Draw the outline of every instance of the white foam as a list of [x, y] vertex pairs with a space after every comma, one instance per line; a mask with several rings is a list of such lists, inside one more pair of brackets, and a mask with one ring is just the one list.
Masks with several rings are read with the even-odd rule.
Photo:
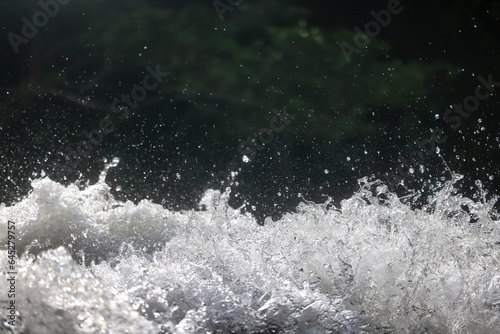
[[[492, 209], [495, 201], [473, 201], [455, 193], [451, 183], [447, 183], [435, 196], [432, 213], [410, 209], [378, 182], [360, 181], [361, 189], [337, 208], [330, 204], [301, 203], [295, 213], [288, 213], [276, 223], [269, 219], [264, 227], [258, 226], [253, 218], [227, 206], [228, 192], [208, 191], [200, 203], [207, 211], [172, 212], [146, 200], [136, 204], [114, 201], [103, 179], [81, 191], [76, 185], [65, 187], [46, 178], [33, 181], [33, 193], [11, 207], [0, 206], [0, 221], [5, 232], [7, 220], [16, 221], [16, 246], [20, 252], [29, 251], [39, 257], [23, 254], [19, 264], [16, 301], [21, 319], [16, 333], [23, 333], [23, 326], [33, 333], [200, 333], [215, 332], [256, 333], [274, 329], [290, 333], [349, 333], [376, 332], [419, 333], [423, 332], [456, 333], [495, 333], [500, 324], [500, 228]], [[7, 255], [4, 249], [0, 255], [0, 267], [6, 268]], [[6, 245], [6, 234], [1, 232], [1, 244]], [[477, 219], [476, 223], [470, 223], [471, 214]], [[6, 301], [1, 298], [2, 310]], [[463, 211], [466, 204], [470, 212]]]

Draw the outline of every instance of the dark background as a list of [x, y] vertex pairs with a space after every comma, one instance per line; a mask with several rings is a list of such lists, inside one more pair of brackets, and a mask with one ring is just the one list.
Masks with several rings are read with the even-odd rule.
[[[475, 180], [481, 180], [490, 197], [499, 193], [499, 87], [456, 129], [442, 119], [447, 108], [474, 93], [480, 76], [500, 82], [500, 71], [497, 67], [500, 30], [500, 1], [400, 1], [403, 8], [359, 54], [354, 53], [348, 63], [339, 45], [344, 42], [354, 46], [355, 30], [374, 20], [370, 12], [385, 10], [390, 1], [243, 1], [220, 20], [211, 1], [72, 0], [63, 5], [16, 54], [8, 38], [9, 32], [22, 36], [23, 16], [33, 23], [33, 16], [42, 9], [37, 1], [2, 1], [0, 11], [3, 56], [0, 60], [0, 158], [0, 202], [10, 204], [28, 194], [30, 180], [43, 174], [65, 184], [78, 180], [96, 182], [106, 159], [121, 158], [118, 167], [111, 169], [106, 180], [118, 198], [136, 201], [147, 198], [172, 209], [195, 208], [203, 191], [210, 187], [222, 189], [231, 185], [231, 203], [255, 214], [259, 219], [268, 216], [278, 217], [295, 207], [302, 198], [323, 202], [329, 195], [337, 201], [350, 196], [358, 187], [357, 179], [366, 176], [380, 179], [401, 196], [415, 192], [423, 195], [410, 197], [414, 205], [419, 206], [454, 172], [466, 176], [458, 185], [462, 193], [470, 196], [476, 192]], [[170, 75], [124, 118], [110, 108], [112, 101], [129, 92], [156, 65]], [[284, 109], [295, 118], [247, 163], [243, 163], [237, 145], [270, 125], [274, 109]], [[88, 141], [83, 132], [98, 129], [102, 118], [110, 119], [115, 129], [83, 154], [76, 149], [81, 141]], [[438, 144], [440, 151], [420, 149], [417, 143], [430, 139], [437, 128], [442, 129], [447, 139]], [[214, 174], [228, 172], [228, 162], [238, 161], [237, 176], [222, 183]], [[420, 152], [420, 163], [407, 165], [411, 152]]]

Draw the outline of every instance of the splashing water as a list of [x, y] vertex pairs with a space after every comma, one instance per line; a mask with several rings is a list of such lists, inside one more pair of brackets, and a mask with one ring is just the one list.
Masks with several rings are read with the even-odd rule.
[[[17, 275], [15, 300], [17, 313], [16, 327], [10, 326], [5, 318], [7, 281], [2, 278], [0, 304], [5, 329], [15, 333], [60, 334], [72, 333], [497, 333], [500, 323], [500, 228], [497, 215], [493, 210], [494, 200], [481, 199], [475, 202], [458, 194], [450, 181], [437, 191], [428, 210], [412, 210], [378, 181], [360, 180], [360, 190], [335, 208], [330, 201], [320, 204], [305, 201], [278, 221], [267, 220], [266, 226], [259, 226], [251, 216], [240, 213], [226, 205], [229, 192], [207, 191], [200, 204], [206, 211], [172, 212], [145, 199], [138, 204], [116, 201], [105, 183], [106, 169], [98, 182], [81, 191], [77, 185], [64, 186], [43, 177], [32, 182], [33, 192], [23, 200], [11, 206], [0, 205], [1, 245], [7, 245], [7, 220], [16, 222]], [[0, 268], [8, 268], [7, 249], [0, 250]]]

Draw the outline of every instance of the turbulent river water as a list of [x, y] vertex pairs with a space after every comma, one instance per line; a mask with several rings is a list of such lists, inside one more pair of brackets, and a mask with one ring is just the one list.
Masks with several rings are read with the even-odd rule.
[[[106, 184], [104, 172], [99, 182], [83, 187], [79, 185], [64, 186], [45, 177], [32, 182], [33, 191], [25, 198], [10, 206], [0, 205], [1, 240], [0, 263], [1, 272], [14, 271], [15, 280], [3, 277], [0, 286], [0, 332], [42, 334], [91, 333], [464, 333], [497, 333], [500, 326], [500, 227], [498, 214], [493, 209], [495, 200], [465, 198], [454, 189], [454, 180], [443, 184], [425, 209], [412, 209], [379, 181], [360, 180], [360, 189], [352, 197], [335, 204], [330, 201], [320, 204], [305, 201], [278, 221], [267, 220], [262, 227], [251, 217], [227, 206], [228, 192], [206, 191], [198, 210], [174, 212], [146, 200], [137, 204], [115, 200]], [[12, 268], [8, 254], [8, 220], [15, 224], [14, 242], [17, 254]], [[9, 306], [15, 301], [15, 322], [9, 321]], [[8, 297], [9, 289], [15, 289], [15, 296]]]

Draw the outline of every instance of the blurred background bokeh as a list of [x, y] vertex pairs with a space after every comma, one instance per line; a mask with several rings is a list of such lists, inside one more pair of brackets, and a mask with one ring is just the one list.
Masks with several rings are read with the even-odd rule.
[[[322, 203], [328, 195], [337, 201], [347, 197], [358, 188], [357, 179], [366, 176], [380, 179], [401, 196], [417, 192], [422, 195], [411, 197], [415, 205], [421, 205], [453, 172], [466, 175], [460, 185], [463, 194], [474, 193], [478, 179], [490, 195], [499, 193], [500, 71], [497, 67], [500, 41], [500, 1], [332, 1], [278, 1], [252, 0], [232, 1], [74, 0], [2, 1], [0, 11], [2, 33], [0, 67], [0, 202], [10, 204], [29, 193], [31, 179], [45, 175], [61, 183], [96, 181], [106, 162], [117, 156], [121, 162], [110, 171], [106, 180], [117, 199], [137, 201], [148, 199], [174, 210], [195, 208], [205, 189], [231, 187], [231, 204], [255, 215], [260, 221], [267, 216], [278, 217], [294, 208], [302, 198]], [[493, 93], [467, 113], [456, 109], [482, 85], [479, 77], [499, 83]], [[365, 29], [365, 23], [376, 22], [373, 13], [381, 13], [391, 6], [399, 9], [369, 40], [361, 38], [355, 28]], [[158, 69], [165, 76], [139, 103], [122, 97], [139, 92], [145, 76]], [[277, 111], [291, 115], [285, 120], [275, 120]], [[269, 132], [271, 121], [282, 131]], [[485, 95], [488, 86], [479, 89]], [[356, 47], [362, 39], [366, 45]]]

